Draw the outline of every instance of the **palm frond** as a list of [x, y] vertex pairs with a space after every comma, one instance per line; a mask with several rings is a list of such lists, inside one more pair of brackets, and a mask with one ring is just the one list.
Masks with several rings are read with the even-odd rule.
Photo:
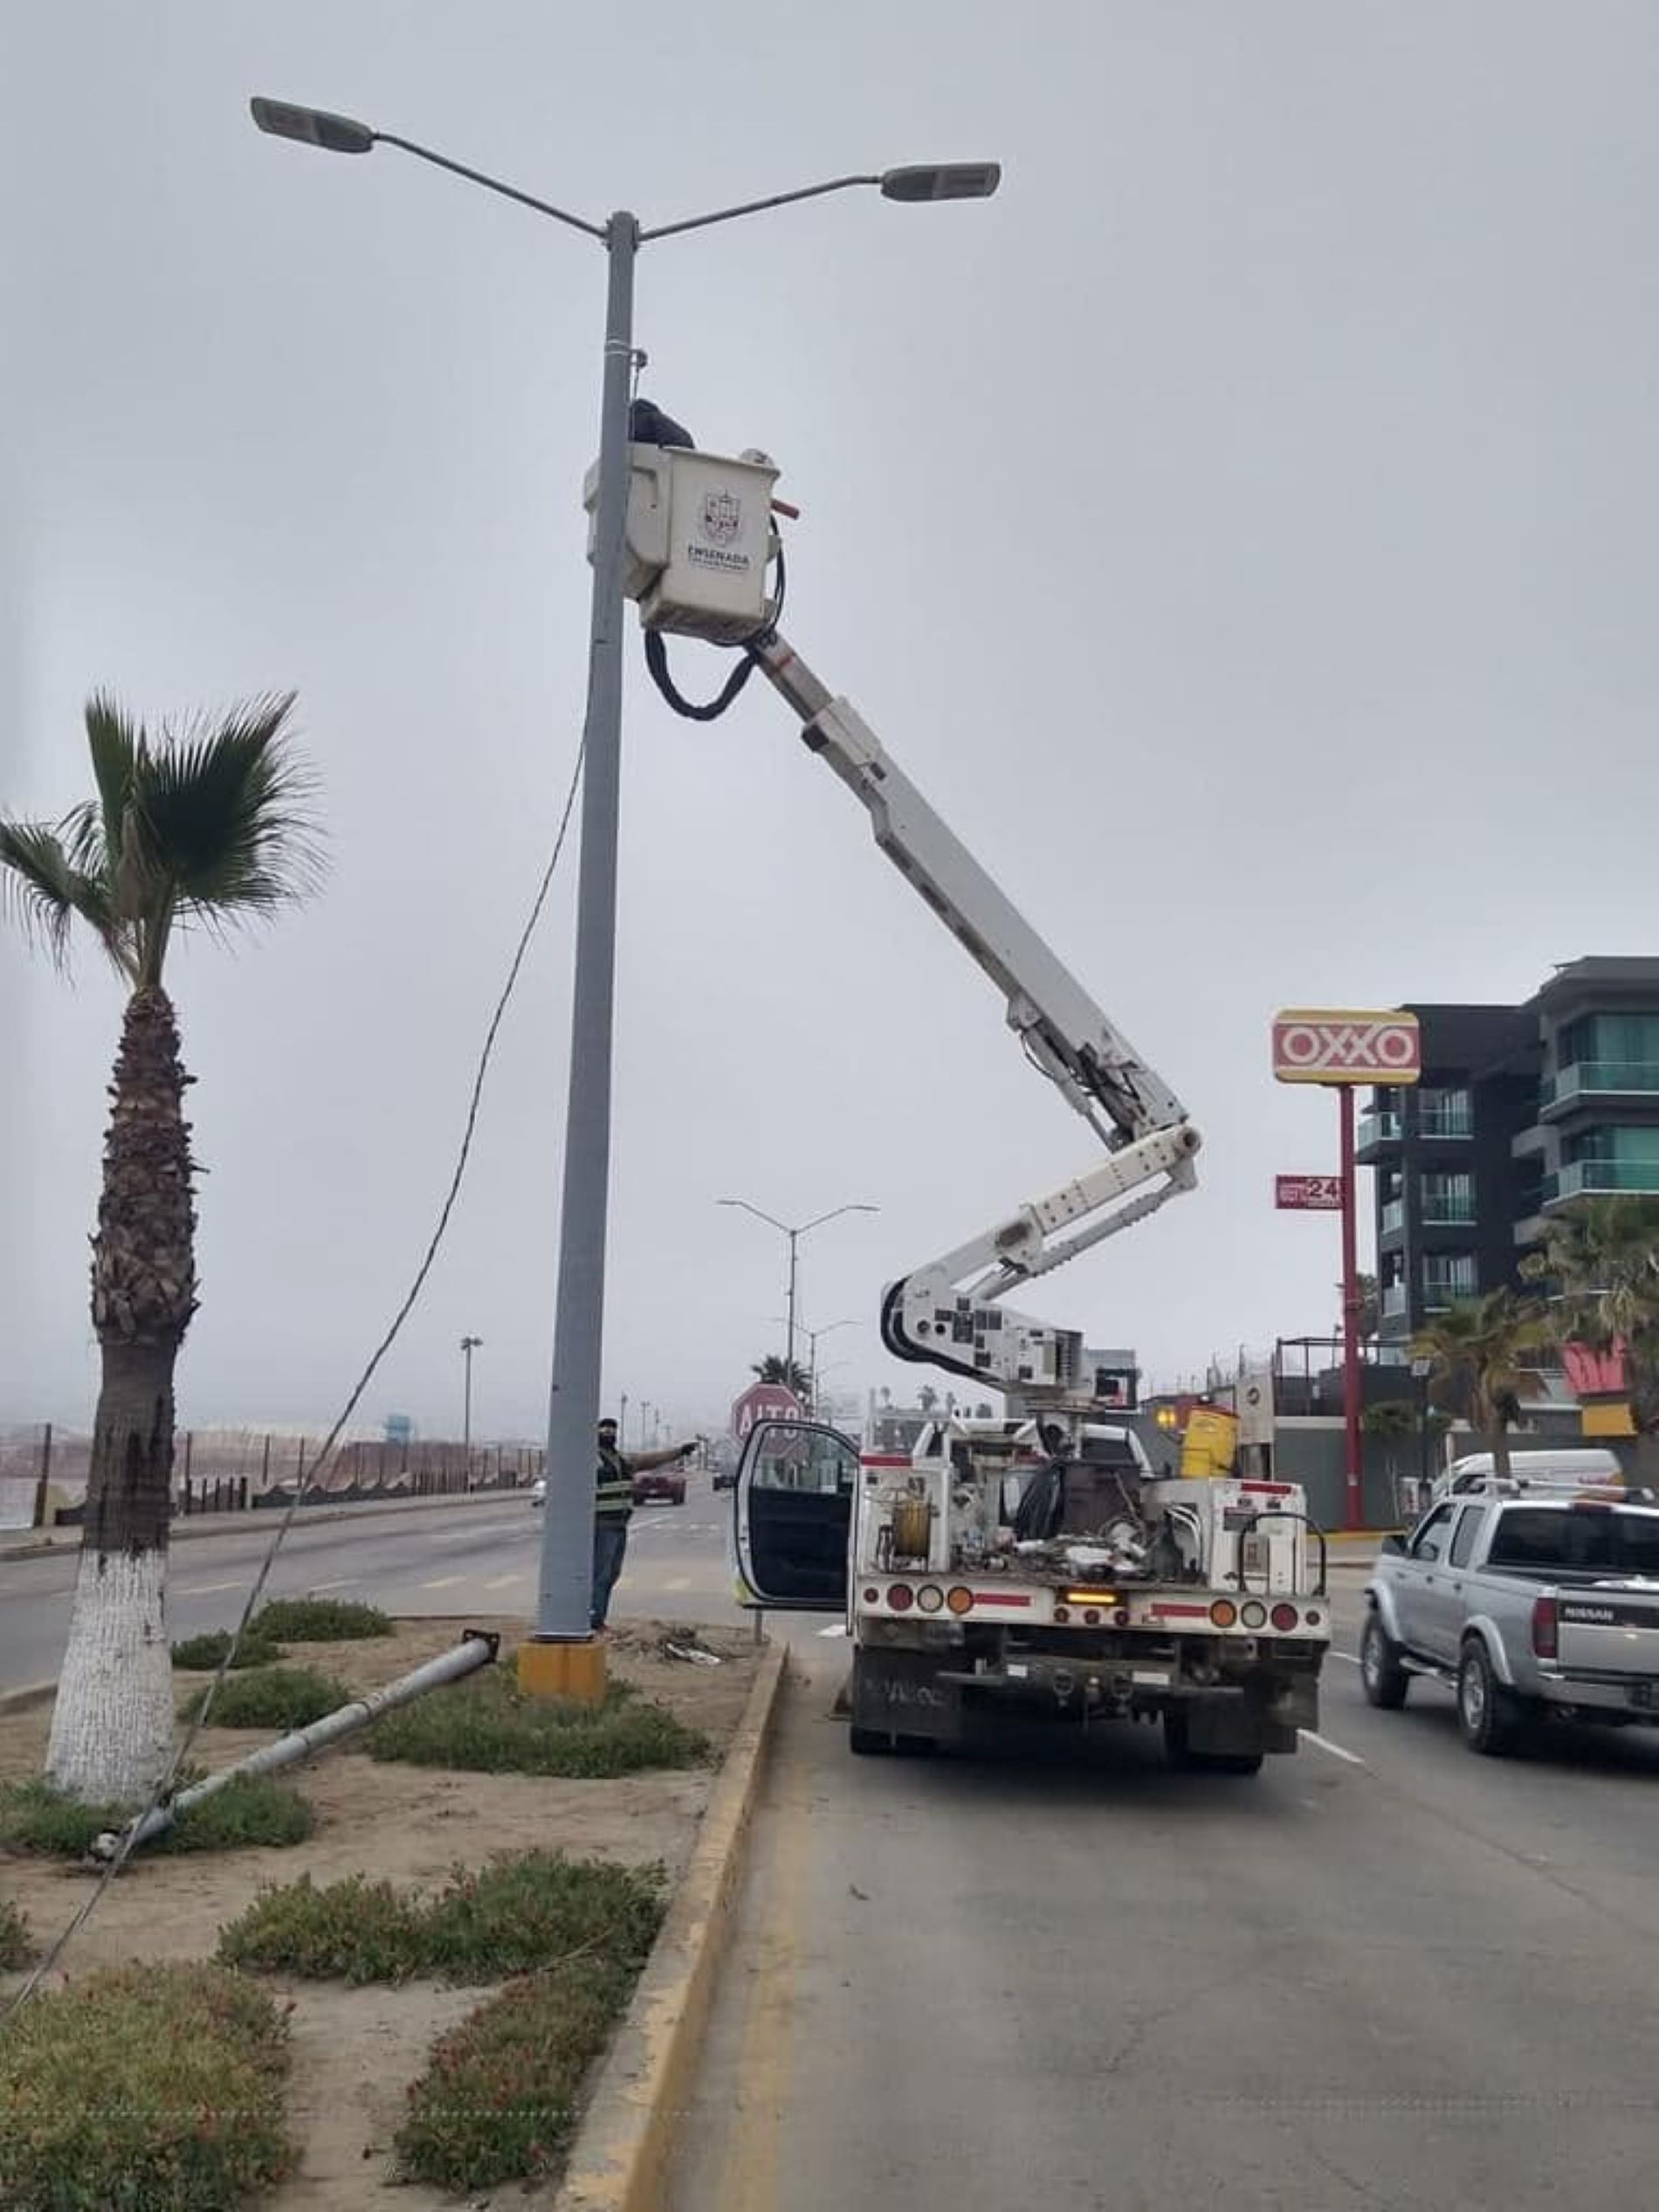
[[121, 849], [124, 823], [131, 801], [137, 760], [145, 741], [141, 724], [136, 727], [111, 695], [100, 691], [88, 700], [83, 715], [99, 799], [95, 809], [90, 804], [77, 811], [87, 817], [86, 830], [96, 824], [106, 864]]
[[169, 881], [177, 920], [183, 925], [219, 924], [248, 916], [263, 917], [314, 892], [324, 874], [320, 837], [308, 803], [314, 796], [315, 782], [293, 749], [293, 693], [254, 699], [211, 721], [200, 720], [140, 755], [135, 804], [141, 817], [147, 865]]
[[77, 866], [59, 832], [46, 824], [0, 820], [0, 896], [17, 915], [32, 941], [43, 945], [57, 968], [66, 968], [72, 924], [77, 914], [87, 922], [118, 968], [127, 972], [120, 931], [103, 883], [93, 874]]

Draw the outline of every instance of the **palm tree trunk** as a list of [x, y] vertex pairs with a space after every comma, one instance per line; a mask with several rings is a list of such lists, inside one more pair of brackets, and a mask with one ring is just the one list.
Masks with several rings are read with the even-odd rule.
[[127, 1803], [144, 1796], [165, 1774], [171, 1754], [174, 1714], [164, 1595], [175, 1420], [173, 1375], [178, 1351], [196, 1306], [189, 1133], [182, 1111], [188, 1078], [179, 1060], [176, 1025], [167, 994], [157, 986], [137, 990], [127, 1003], [115, 1068], [93, 1266], [92, 1313], [102, 1349], [102, 1378], [94, 1429], [84, 1533], [70, 1631], [48, 1746], [47, 1775], [57, 1788], [86, 1802]]

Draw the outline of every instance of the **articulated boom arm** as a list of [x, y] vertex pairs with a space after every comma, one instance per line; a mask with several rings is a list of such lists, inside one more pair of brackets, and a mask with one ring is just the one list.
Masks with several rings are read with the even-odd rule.
[[896, 1356], [932, 1363], [1023, 1396], [1088, 1398], [1089, 1380], [1081, 1375], [1081, 1338], [1009, 1312], [994, 1302], [1020, 1281], [1043, 1274], [1153, 1211], [1195, 1182], [1193, 1157], [1201, 1141], [1178, 1098], [1130, 1045], [894, 762], [846, 699], [834, 697], [781, 637], [754, 649], [761, 668], [804, 722], [803, 741], [824, 759], [867, 810], [877, 842], [1005, 996], [1008, 1019], [1030, 1058], [1108, 1146], [1107, 1160], [888, 1289], [883, 1306], [883, 1337]]

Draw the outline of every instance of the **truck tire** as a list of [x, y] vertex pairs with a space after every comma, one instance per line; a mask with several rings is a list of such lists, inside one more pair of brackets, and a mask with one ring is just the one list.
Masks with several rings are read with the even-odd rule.
[[1483, 1643], [1477, 1636], [1466, 1638], [1460, 1658], [1456, 1691], [1458, 1724], [1466, 1747], [1483, 1756], [1504, 1756], [1515, 1747], [1522, 1720], [1514, 1699], [1497, 1681]]
[[1360, 1656], [1363, 1690], [1367, 1701], [1374, 1707], [1390, 1711], [1401, 1709], [1407, 1701], [1411, 1678], [1401, 1664], [1401, 1647], [1388, 1636], [1379, 1614], [1373, 1608], [1367, 1615], [1362, 1635]]
[[849, 1731], [849, 1745], [853, 1755], [873, 1756], [891, 1754], [894, 1748], [894, 1738], [887, 1732], [851, 1725]]
[[1176, 1771], [1245, 1776], [1257, 1774], [1263, 1764], [1263, 1754], [1236, 1754], [1193, 1751], [1189, 1743], [1188, 1715], [1180, 1709], [1166, 1712], [1163, 1724], [1167, 1763]]

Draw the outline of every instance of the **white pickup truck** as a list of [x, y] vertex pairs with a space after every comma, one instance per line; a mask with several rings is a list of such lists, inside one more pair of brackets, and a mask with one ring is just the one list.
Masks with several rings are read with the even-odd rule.
[[1435, 1505], [1407, 1539], [1388, 1539], [1367, 1588], [1360, 1657], [1364, 1691], [1372, 1706], [1395, 1710], [1404, 1704], [1414, 1677], [1428, 1676], [1454, 1687], [1460, 1729], [1470, 1749], [1491, 1756], [1511, 1749], [1528, 1726], [1551, 1717], [1616, 1725], [1659, 1725], [1659, 1506], [1651, 1492], [1553, 1492], [1493, 1480], [1477, 1495], [1449, 1498]]

